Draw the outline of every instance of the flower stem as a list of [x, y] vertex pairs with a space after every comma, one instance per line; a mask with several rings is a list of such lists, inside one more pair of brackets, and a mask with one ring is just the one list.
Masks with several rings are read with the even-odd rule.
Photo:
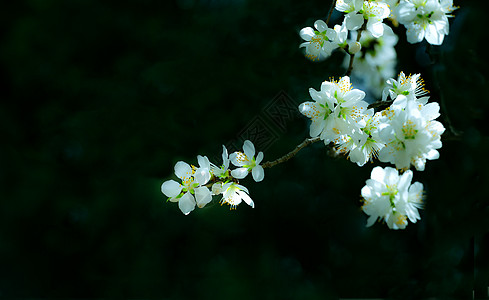
[[[347, 53], [350, 55], [350, 59], [348, 68], [345, 74], [345, 76], [350, 76], [353, 69], [353, 65], [355, 54]], [[364, 22], [364, 23], [360, 29], [358, 31], [357, 35], [356, 42], [359, 42], [363, 31], [364, 30], [366, 29], [366, 22]]]
[[319, 136], [314, 138], [306, 138], [302, 143], [298, 145], [291, 151], [285, 155], [273, 161], [269, 161], [262, 164], [263, 169], [264, 168], [270, 168], [274, 166], [287, 161], [293, 157], [302, 149], [313, 143], [320, 141], [320, 140]]
[[334, 0], [331, 5], [327, 18], [325, 23], [328, 24], [331, 16], [336, 5], [336, 0]]

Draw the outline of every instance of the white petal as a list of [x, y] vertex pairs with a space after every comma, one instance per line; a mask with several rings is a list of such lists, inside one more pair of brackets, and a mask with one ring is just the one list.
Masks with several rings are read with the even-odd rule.
[[186, 215], [187, 215], [192, 211], [195, 209], [196, 202], [195, 201], [194, 197], [188, 191], [187, 193], [183, 195], [180, 199], [178, 203], [178, 205], [181, 211]]
[[177, 162], [174, 168], [176, 176], [181, 179], [190, 177], [192, 172], [192, 169], [189, 164], [186, 163], [182, 161], [178, 161], [180, 162]]
[[400, 192], [407, 191], [409, 186], [410, 186], [413, 175], [413, 172], [410, 170], [406, 170], [401, 176], [399, 180], [398, 187], [398, 189]]
[[372, 179], [376, 181], [382, 183], [384, 183], [385, 173], [384, 169], [382, 167], [378, 166], [374, 168], [371, 173], [371, 179]]
[[377, 220], [378, 216], [370, 216], [367, 221], [366, 227], [368, 227], [372, 226], [375, 222]]
[[225, 146], [223, 144], [223, 152], [222, 154], [223, 164], [225, 167], [226, 170], [229, 166], [229, 157], [228, 152]]
[[255, 148], [252, 142], [248, 140], [247, 139], [244, 143], [243, 148], [245, 154], [250, 160], [254, 157], [255, 153]]
[[237, 179], [242, 179], [246, 177], [248, 173], [248, 169], [246, 168], [238, 168], [231, 171], [231, 176], [232, 176]]
[[371, 198], [373, 196], [372, 191], [370, 187], [366, 185], [367, 186], [364, 186], [361, 190], [361, 194], [363, 198], [368, 199], [366, 198]]
[[440, 116], [439, 109], [440, 111], [440, 107], [438, 103], [434, 102], [426, 104], [422, 108], [422, 112], [421, 110], [423, 117], [427, 120], [433, 120], [439, 117]]
[[260, 151], [257, 155], [256, 160], [255, 158], [255, 162], [258, 166], [261, 163], [264, 157], [264, 156], [263, 152]]
[[345, 23], [348, 30], [356, 30], [360, 28], [363, 24], [364, 23], [364, 19], [363, 15], [359, 14], [355, 13], [357, 12], [351, 12], [353, 13], [348, 13], [345, 17]]
[[316, 137], [322, 132], [324, 128], [326, 123], [322, 120], [318, 120], [316, 121], [312, 121], [311, 125], [310, 126], [310, 136], [312, 137]]
[[162, 193], [166, 195], [168, 197], [175, 197], [180, 194], [180, 193], [182, 190], [182, 185], [174, 180], [169, 180], [167, 181], [166, 181], [162, 184], [161, 189]]
[[314, 27], [320, 32], [323, 32], [327, 30], [328, 28], [327, 24], [323, 21], [322, 20], [318, 20], [314, 23]]
[[258, 165], [252, 169], [252, 175], [253, 179], [257, 182], [261, 182], [264, 178], [264, 170], [262, 166]]
[[202, 168], [206, 168], [210, 169], [210, 164], [209, 160], [206, 156], [202, 156], [198, 155], [197, 157], [199, 165]]
[[222, 182], [217, 182], [212, 185], [212, 194], [214, 195], [218, 195], [222, 193], [223, 191], [223, 186]]
[[389, 167], [386, 167], [384, 171], [385, 171], [385, 181], [384, 181], [386, 185], [393, 185], [398, 184], [399, 180], [399, 174], [397, 170], [393, 168]]
[[242, 191], [237, 191], [237, 192], [241, 197], [243, 201], [253, 208], [254, 208], [254, 204], [253, 200], [249, 197], [249, 195]]
[[426, 159], [430, 160], [434, 160], [439, 158], [439, 152], [436, 150], [433, 149], [431, 150], [426, 154], [425, 155]]
[[384, 31], [383, 23], [378, 21], [372, 20], [374, 19], [369, 19], [367, 23], [367, 29], [372, 35], [373, 36], [377, 38], [381, 37], [383, 35]]
[[406, 25], [407, 31], [406, 30], [407, 41], [412, 44], [417, 43], [422, 41], [425, 36], [425, 32], [419, 25], [416, 24], [407, 26]]
[[206, 187], [201, 187], [194, 189], [195, 193], [195, 198], [197, 203], [197, 207], [202, 208], [212, 200], [212, 198], [211, 191]]
[[366, 95], [365, 92], [358, 89], [352, 89], [345, 94], [344, 99], [345, 101], [350, 102], [350, 101], [353, 102], [359, 101], [363, 99], [364, 99], [365, 95]]
[[444, 39], [444, 35], [443, 33], [438, 31], [434, 25], [428, 25], [426, 29], [425, 36], [425, 37], [428, 42], [429, 43], [433, 45], [440, 45], [442, 44]]
[[310, 27], [306, 27], [301, 30], [300, 33], [299, 32], [301, 38], [307, 41], [309, 41], [315, 36], [314, 29]]
[[239, 154], [238, 152], [234, 152], [229, 155], [229, 158], [232, 164], [236, 166], [240, 166], [239, 162], [238, 162], [237, 158]]
[[210, 172], [208, 168], [198, 168], [195, 173], [194, 176], [196, 181], [201, 185], [205, 185], [210, 180], [211, 176]]

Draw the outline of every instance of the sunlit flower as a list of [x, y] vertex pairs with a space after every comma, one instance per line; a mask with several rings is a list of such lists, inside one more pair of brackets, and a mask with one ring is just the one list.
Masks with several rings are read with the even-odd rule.
[[186, 215], [195, 209], [196, 204], [200, 209], [212, 200], [211, 192], [208, 188], [204, 186], [210, 180], [210, 174], [209, 170], [210, 166], [208, 159], [204, 156], [198, 156], [199, 168], [190, 165], [182, 161], [177, 162], [174, 169], [175, 171], [175, 175], [183, 182], [179, 183], [174, 180], [169, 180], [164, 182], [161, 187], [162, 193], [169, 197], [169, 201], [178, 203], [180, 210]]
[[384, 89], [382, 93], [382, 100], [385, 101], [389, 95], [392, 100], [395, 100], [395, 105], [404, 108], [406, 105], [407, 101], [416, 100], [421, 104], [426, 104], [429, 98], [427, 95], [430, 92], [424, 88], [424, 82], [420, 75], [421, 74], [416, 74], [407, 76], [401, 71], [397, 79], [391, 78], [386, 81], [387, 85]]
[[450, 13], [457, 8], [453, 6], [453, 0], [401, 0], [396, 9], [396, 16], [398, 21], [406, 27], [407, 31], [407, 39], [409, 43], [416, 43], [420, 42], [424, 39], [426, 39], [428, 43], [435, 45], [442, 45], [445, 35], [448, 35], [449, 31], [449, 26], [448, 17], [451, 17]]
[[305, 48], [305, 56], [310, 59], [314, 61], [321, 60], [331, 55], [331, 52], [339, 46], [332, 41], [336, 41], [336, 31], [333, 29], [328, 27], [325, 22], [321, 20], [317, 20], [314, 25], [316, 30], [310, 27], [303, 28], [300, 32], [300, 37], [306, 41], [300, 45], [301, 48]]
[[211, 163], [210, 164], [211, 173], [216, 177], [221, 179], [225, 179], [230, 176], [229, 175], [229, 164], [230, 160], [229, 157], [228, 152], [225, 146], [223, 144], [223, 149], [222, 158], [223, 164], [219, 167]]
[[229, 182], [224, 184], [219, 188], [215, 188], [221, 191], [217, 194], [222, 194], [223, 196], [221, 200], [221, 204], [229, 204], [231, 209], [236, 209], [237, 206], [243, 201], [249, 205], [254, 209], [254, 203], [249, 196], [249, 192], [247, 188], [241, 185], [234, 182]]
[[366, 185], [362, 188], [361, 193], [364, 200], [362, 209], [369, 217], [367, 221], [367, 227], [371, 226], [378, 220], [383, 220], [390, 229], [404, 229], [408, 224], [408, 219], [414, 224], [420, 217], [417, 209], [422, 207], [422, 197], [423, 185], [418, 182], [411, 185], [413, 173], [409, 170], [400, 175], [396, 169], [389, 167], [384, 168], [380, 167], [375, 167], [371, 173], [371, 179], [366, 180]]
[[255, 150], [254, 146], [252, 142], [246, 139], [243, 146], [243, 152], [235, 152], [230, 155], [230, 159], [231, 163], [239, 168], [232, 170], [231, 174], [234, 178], [241, 179], [245, 178], [250, 171], [253, 178], [256, 182], [261, 182], [264, 178], [264, 169], [260, 164], [264, 158], [263, 152], [259, 152], [255, 158]]
[[390, 15], [390, 10], [387, 4], [382, 2], [353, 0], [338, 0], [336, 4], [336, 10], [346, 13], [344, 21], [348, 30], [358, 30], [364, 23], [367, 19], [366, 30], [368, 31], [375, 37], [379, 37], [383, 35], [384, 28], [382, 25], [383, 20]]
[[383, 162], [389, 162], [395, 165], [397, 169], [408, 169], [412, 164], [419, 171], [424, 171], [426, 160], [433, 160], [439, 157], [438, 149], [442, 147], [441, 136], [445, 129], [441, 123], [435, 120], [439, 115], [439, 106], [436, 102], [425, 105], [418, 104], [414, 101], [408, 101], [405, 109], [395, 108], [390, 109], [391, 115], [387, 116], [391, 121], [380, 124], [379, 136], [386, 145], [379, 153], [378, 159]]

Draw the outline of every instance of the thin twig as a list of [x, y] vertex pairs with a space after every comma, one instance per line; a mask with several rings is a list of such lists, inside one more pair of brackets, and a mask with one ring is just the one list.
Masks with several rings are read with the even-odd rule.
[[328, 24], [331, 16], [336, 5], [336, 0], [333, 1], [331, 6], [326, 20], [326, 24]]
[[320, 141], [320, 140], [319, 136], [315, 138], [307, 138], [300, 144], [296, 146], [294, 150], [291, 151], [285, 155], [273, 161], [269, 161], [262, 164], [263, 169], [264, 168], [270, 168], [276, 165], [287, 161], [293, 157], [302, 149], [313, 143]]
[[[350, 59], [348, 68], [345, 74], [345, 76], [350, 76], [353, 69], [353, 65], [355, 54], [351, 54], [348, 50], [348, 54], [350, 55]], [[366, 29], [366, 22], [364, 22], [364, 23], [360, 29], [358, 31], [357, 35], [356, 42], [359, 42], [363, 31]]]

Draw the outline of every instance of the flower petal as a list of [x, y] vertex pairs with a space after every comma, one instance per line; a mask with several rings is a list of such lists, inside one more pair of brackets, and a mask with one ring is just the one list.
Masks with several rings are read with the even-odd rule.
[[210, 169], [206, 168], [198, 168], [195, 172], [194, 176], [196, 181], [201, 185], [205, 185], [210, 179], [211, 178]]
[[241, 197], [243, 201], [253, 208], [254, 208], [254, 204], [253, 200], [249, 197], [249, 195], [244, 192], [239, 190], [239, 191], [236, 192], [241, 196]]
[[178, 203], [178, 205], [181, 211], [186, 215], [187, 215], [192, 211], [195, 209], [196, 202], [193, 196], [190, 192], [187, 192], [181, 197]]
[[252, 169], [252, 175], [253, 179], [257, 182], [261, 182], [264, 178], [264, 170], [262, 166], [258, 165]]
[[231, 176], [232, 176], [237, 179], [242, 179], [246, 177], [248, 173], [248, 169], [246, 168], [238, 168], [231, 171]]
[[371, 179], [372, 179], [376, 181], [382, 183], [384, 183], [385, 173], [384, 169], [382, 167], [378, 166], [374, 168], [371, 173]]
[[256, 159], [255, 160], [256, 165], [259, 165], [262, 161], [264, 157], [264, 155], [262, 151], [260, 151], [257, 155]]
[[314, 29], [310, 27], [306, 27], [301, 30], [299, 34], [301, 38], [307, 41], [309, 41], [315, 36]]
[[247, 158], [251, 160], [254, 157], [255, 153], [255, 148], [252, 142], [248, 140], [247, 139], [244, 143], [243, 148], [244, 152], [247, 157]]
[[182, 190], [182, 185], [174, 180], [169, 180], [167, 181], [166, 181], [162, 184], [161, 189], [162, 193], [171, 198], [176, 196], [179, 195]]
[[327, 30], [328, 28], [327, 24], [323, 21], [321, 20], [317, 20], [316, 22], [315, 20], [314, 26], [319, 32], [323, 32]]
[[212, 200], [212, 198], [211, 191], [206, 187], [199, 187], [195, 189], [194, 188], [196, 202], [198, 207], [201, 208], [202, 208]]
[[177, 162], [174, 168], [175, 172], [175, 174], [178, 178], [182, 179], [190, 177], [192, 173], [192, 169], [189, 164], [186, 163], [182, 161], [178, 161], [180, 162]]

